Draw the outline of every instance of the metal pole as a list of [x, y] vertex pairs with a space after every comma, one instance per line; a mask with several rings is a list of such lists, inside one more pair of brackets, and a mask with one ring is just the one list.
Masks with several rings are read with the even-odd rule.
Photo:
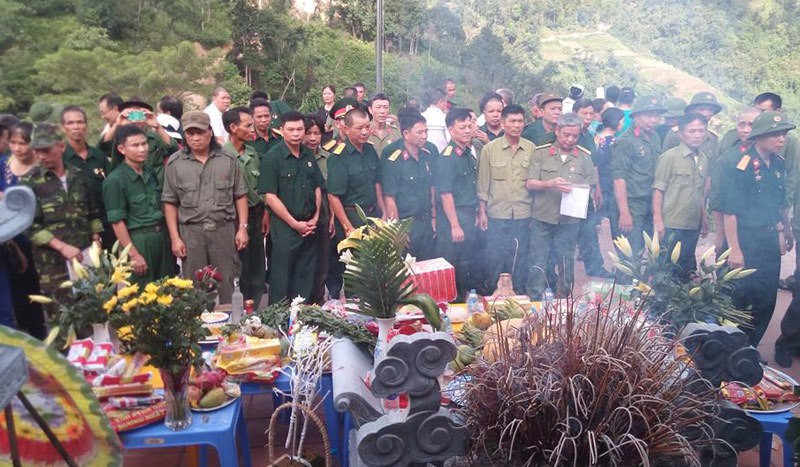
[[383, 7], [383, 0], [377, 0], [377, 7], [376, 16], [377, 22], [376, 53], [376, 92], [383, 92], [383, 60], [384, 38]]

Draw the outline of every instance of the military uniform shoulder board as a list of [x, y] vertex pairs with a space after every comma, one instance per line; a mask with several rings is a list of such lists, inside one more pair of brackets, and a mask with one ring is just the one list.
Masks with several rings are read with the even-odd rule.
[[535, 145], [535, 149], [543, 149], [551, 147], [553, 143], [548, 143], [536, 146]]
[[330, 151], [335, 147], [336, 143], [337, 143], [335, 139], [332, 139], [322, 145], [322, 148], [326, 150], [326, 151]]
[[584, 147], [579, 145], [576, 146], [578, 150], [583, 152], [588, 155], [591, 155], [591, 151]]
[[740, 160], [736, 167], [738, 170], [742, 171], [746, 170], [746, 169], [749, 164], [751, 160], [751, 156], [746, 154], [740, 159]]
[[398, 149], [392, 153], [388, 158], [389, 161], [394, 162], [395, 162], [402, 153], [402, 150]]
[[442, 153], [443, 156], [450, 156], [452, 152], [453, 148], [452, 145], [448, 145], [444, 150]]
[[342, 142], [343, 143], [339, 143], [332, 152], [333, 154], [340, 155], [343, 151], [346, 145], [346, 144]]

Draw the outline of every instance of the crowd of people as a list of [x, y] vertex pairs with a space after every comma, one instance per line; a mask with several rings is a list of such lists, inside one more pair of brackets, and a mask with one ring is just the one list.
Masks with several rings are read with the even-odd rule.
[[[608, 218], [612, 237], [627, 236], [634, 255], [642, 255], [643, 233], [656, 234], [669, 246], [680, 242], [681, 280], [695, 279], [697, 242], [714, 225], [717, 253], [730, 249], [727, 260], [732, 267], [756, 268], [756, 273], [739, 281], [732, 298], [739, 308], [752, 310], [753, 326], [745, 329], [753, 345], [760, 343], [775, 308], [782, 254], [793, 248], [798, 155], [797, 139], [787, 134], [795, 127], [781, 111], [781, 98], [772, 92], [759, 95], [738, 115], [736, 127], [720, 138], [708, 129], [709, 121], [723, 109], [712, 92], [698, 93], [688, 104], [680, 99], [637, 95], [632, 88], [598, 87], [596, 99], [588, 99], [582, 85], [573, 85], [566, 95], [538, 93], [522, 107], [508, 88], [486, 93], [474, 109], [457, 101], [455, 81], [449, 79], [424, 99], [397, 103], [381, 91], [369, 96], [363, 82], [345, 88], [340, 99], [333, 84], [322, 87], [322, 107], [306, 115], [256, 90], [246, 105], [232, 106], [230, 93], [217, 87], [206, 110], [184, 111], [181, 100], [167, 95], [154, 107], [137, 97], [100, 96], [97, 109], [106, 124], [95, 147], [87, 141], [87, 111], [77, 106], [39, 108], [35, 124], [9, 115], [0, 115], [0, 147], [3, 188], [21, 183], [32, 188], [38, 200], [33, 226], [2, 249], [7, 260], [0, 272], [0, 285], [14, 303], [0, 308], [0, 320], [42, 338], [46, 327], [43, 311], [26, 296], [38, 292], [69, 302], [69, 290], [59, 286], [70, 277], [69, 261], [82, 259], [91, 243], [131, 245], [132, 281], [142, 284], [181, 271], [186, 276], [210, 263], [223, 274], [219, 301], [229, 303], [236, 279], [245, 298], [259, 305], [267, 290], [270, 304], [300, 295], [315, 303], [343, 296], [343, 270], [335, 245], [363, 223], [356, 206], [368, 215], [392, 219], [413, 218], [407, 250], [418, 261], [442, 256], [454, 266], [459, 300], [472, 289], [490, 295], [501, 273], [512, 273], [514, 291], [540, 301], [548, 288], [558, 296], [568, 296], [573, 286], [576, 247], [588, 275], [610, 279], [597, 238], [602, 218]], [[787, 310], [776, 346], [775, 362], [788, 367], [800, 346], [800, 297]]]

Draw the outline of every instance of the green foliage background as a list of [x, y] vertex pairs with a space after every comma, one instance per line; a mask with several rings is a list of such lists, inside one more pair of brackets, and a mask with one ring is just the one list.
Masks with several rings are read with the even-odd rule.
[[[302, 110], [311, 111], [320, 105], [320, 89], [328, 82], [340, 88], [361, 80], [370, 88], [374, 85], [375, 0], [318, 0], [313, 14], [302, 14], [293, 9], [291, 0], [0, 0], [0, 111], [25, 115], [33, 102], [44, 100], [83, 105], [90, 111], [94, 131], [101, 125], [94, 109], [97, 98], [107, 92], [140, 96], [153, 102], [165, 94], [207, 96], [215, 85], [228, 86], [235, 103], [244, 103], [251, 89], [260, 88]], [[639, 53], [648, 54], [695, 75], [743, 103], [767, 89], [782, 94], [787, 108], [798, 108], [797, 92], [800, 78], [800, 24], [796, 20], [800, 4], [791, 0], [638, 0], [635, 4], [618, 0], [538, 0], [523, 2], [516, 0], [390, 0], [385, 2], [386, 54], [384, 84], [396, 107], [410, 97], [419, 97], [451, 76], [459, 85], [457, 101], [476, 108], [479, 95], [498, 86], [511, 88], [521, 103], [543, 89], [564, 92], [572, 81], [584, 82], [588, 89], [612, 83], [659, 91], [640, 79], [636, 70], [623, 66], [611, 51], [605, 55], [580, 54], [563, 63], [547, 62], [539, 54], [543, 34], [605, 30]]]

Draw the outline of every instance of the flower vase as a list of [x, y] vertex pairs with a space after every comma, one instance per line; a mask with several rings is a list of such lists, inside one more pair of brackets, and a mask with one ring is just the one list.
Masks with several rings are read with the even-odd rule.
[[389, 332], [394, 326], [397, 317], [392, 317], [390, 318], [376, 318], [379, 332], [374, 352], [374, 361], [377, 362], [382, 358], [388, 346], [388, 338]]
[[187, 366], [182, 368], [175, 373], [162, 369], [159, 370], [164, 386], [164, 392], [167, 411], [164, 424], [167, 428], [173, 431], [179, 431], [188, 428], [192, 422], [192, 417], [188, 395], [189, 383], [190, 367]]
[[95, 344], [111, 342], [109, 330], [109, 322], [103, 323], [93, 323], [92, 328], [93, 332], [92, 339]]

